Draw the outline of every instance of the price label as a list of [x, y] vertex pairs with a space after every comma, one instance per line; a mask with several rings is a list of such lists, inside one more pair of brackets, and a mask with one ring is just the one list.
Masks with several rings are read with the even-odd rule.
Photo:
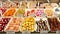
[[15, 32], [13, 31], [7, 31], [6, 34], [15, 34]]
[[22, 34], [32, 34], [28, 31], [23, 31]]
[[2, 7], [2, 2], [0, 0], [0, 7]]
[[2, 10], [0, 10], [0, 18], [2, 15]]
[[45, 30], [43, 31], [44, 30], [40, 31], [40, 34], [48, 34], [48, 31]]
[[[12, 1], [18, 1], [16, 0], [9, 0]], [[21, 0], [17, 0], [19, 1]]]
[[57, 33], [55, 34], [60, 34], [60, 30], [59, 30], [55, 32]]

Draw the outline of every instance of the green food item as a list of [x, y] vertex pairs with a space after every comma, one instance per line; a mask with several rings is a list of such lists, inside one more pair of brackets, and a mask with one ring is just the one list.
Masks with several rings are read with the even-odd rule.
[[15, 15], [15, 16], [23, 14], [22, 15], [26, 14], [25, 13], [25, 10], [23, 9], [18, 9]]

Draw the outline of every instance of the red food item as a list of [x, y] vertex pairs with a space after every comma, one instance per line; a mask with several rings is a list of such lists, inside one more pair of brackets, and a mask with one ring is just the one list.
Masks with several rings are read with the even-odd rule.
[[34, 10], [29, 10], [31, 11], [27, 10], [27, 16], [31, 15], [32, 13], [34, 15], [35, 14], [35, 10], [33, 9]]
[[48, 18], [48, 22], [50, 26], [52, 33], [54, 30], [54, 32], [58, 30], [60, 30], [60, 22], [56, 19], [58, 18], [53, 17], [55, 18]]
[[0, 26], [0, 31], [2, 31], [2, 28]]
[[27, 16], [31, 15], [30, 14], [30, 11], [27, 11]]
[[4, 29], [8, 23], [10, 19], [11, 18], [4, 18], [0, 19], [0, 31], [4, 30]]
[[32, 12], [34, 15], [35, 11], [36, 10], [31, 10], [31, 14]]
[[0, 8], [1, 11], [2, 9], [2, 14], [4, 14], [4, 12], [8, 9], [4, 8]]

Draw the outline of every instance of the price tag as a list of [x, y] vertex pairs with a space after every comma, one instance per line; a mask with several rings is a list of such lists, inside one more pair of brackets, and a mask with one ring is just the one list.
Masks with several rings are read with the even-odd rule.
[[46, 30], [42, 31], [44, 30], [40, 31], [40, 34], [48, 34], [48, 31]]
[[[9, 0], [12, 1], [18, 1], [16, 0]], [[19, 1], [21, 0], [17, 0]]]
[[2, 1], [0, 1], [0, 7], [2, 7]]
[[28, 31], [23, 31], [22, 34], [32, 34]]
[[35, 18], [35, 15], [34, 14], [30, 14], [30, 16], [34, 16]]
[[57, 33], [55, 34], [60, 34], [60, 30], [59, 30], [55, 32]]
[[60, 1], [59, 3], [59, 8], [60, 6]]
[[2, 10], [0, 10], [0, 18], [2, 15]]
[[7, 31], [6, 34], [15, 34], [15, 32], [13, 31]]
[[2, 0], [0, 1], [5, 2], [7, 0]]

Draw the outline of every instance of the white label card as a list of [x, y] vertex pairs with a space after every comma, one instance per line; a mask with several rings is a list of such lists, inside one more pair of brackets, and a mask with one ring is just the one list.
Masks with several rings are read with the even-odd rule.
[[60, 30], [59, 30], [55, 32], [57, 33], [55, 34], [60, 34]]
[[22, 34], [32, 34], [28, 31], [23, 31]]
[[0, 0], [0, 7], [2, 7], [2, 2]]
[[43, 30], [45, 31], [40, 31], [40, 34], [48, 34], [48, 31], [47, 31]]
[[13, 31], [7, 31], [6, 34], [15, 34], [15, 32]]

